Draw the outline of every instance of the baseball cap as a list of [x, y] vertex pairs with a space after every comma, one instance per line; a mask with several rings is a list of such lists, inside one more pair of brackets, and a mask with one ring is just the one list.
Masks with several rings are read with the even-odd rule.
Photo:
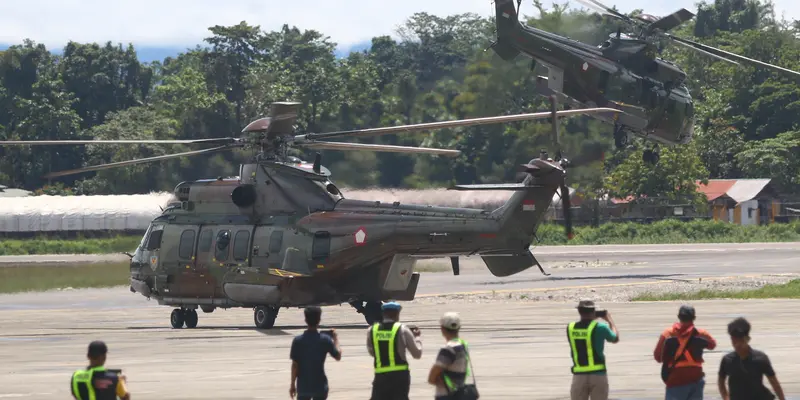
[[679, 310], [679, 311], [678, 315], [693, 318], [695, 317], [695, 310], [693, 306], [689, 305], [682, 305]]
[[584, 300], [580, 301], [577, 307], [577, 308], [584, 309], [594, 310], [595, 308], [595, 304], [593, 301], [589, 300]]
[[89, 344], [88, 351], [88, 355], [93, 357], [105, 355], [108, 350], [106, 344], [102, 341], [94, 341]]
[[382, 310], [400, 310], [403, 308], [402, 307], [399, 303], [395, 302], [387, 302], [382, 305]]
[[440, 319], [440, 326], [452, 330], [458, 330], [461, 326], [461, 322], [459, 314], [456, 312], [446, 312]]

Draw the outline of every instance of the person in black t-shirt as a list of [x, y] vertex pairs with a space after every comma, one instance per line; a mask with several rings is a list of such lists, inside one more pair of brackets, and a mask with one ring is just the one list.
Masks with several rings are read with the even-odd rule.
[[[728, 325], [728, 332], [731, 338], [734, 351], [727, 354], [722, 358], [718, 375], [718, 387], [723, 400], [774, 400], [776, 396], [763, 385], [763, 375], [767, 377], [773, 389], [780, 400], [785, 400], [784, 394], [768, 357], [765, 353], [750, 347], [750, 324], [745, 318], [737, 318]], [[730, 390], [726, 388], [726, 377]]]
[[326, 400], [329, 390], [327, 378], [324, 369], [324, 362], [329, 353], [336, 361], [341, 361], [341, 350], [336, 332], [331, 330], [330, 335], [326, 333], [321, 334], [318, 330], [321, 318], [321, 307], [312, 306], [305, 309], [305, 318], [308, 328], [304, 333], [295, 337], [292, 343], [290, 357], [292, 361], [290, 395], [293, 399], [296, 394], [299, 400]]

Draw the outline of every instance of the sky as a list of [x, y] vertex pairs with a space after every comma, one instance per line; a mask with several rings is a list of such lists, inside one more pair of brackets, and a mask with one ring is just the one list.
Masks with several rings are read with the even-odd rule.
[[[265, 30], [277, 30], [284, 24], [294, 25], [301, 29], [315, 29], [327, 35], [337, 44], [340, 55], [353, 49], [360, 50], [367, 46], [372, 37], [382, 35], [396, 36], [395, 29], [416, 12], [426, 12], [440, 16], [468, 12], [486, 16], [494, 15], [494, 6], [492, 0], [315, 0], [295, 1], [273, 0], [29, 0], [21, 2], [5, 0], [0, 6], [0, 48], [19, 43], [26, 37], [57, 51], [70, 40], [81, 42], [95, 42], [134, 43], [143, 61], [163, 58], [199, 44], [209, 34], [208, 27], [215, 25], [234, 25], [244, 20]], [[682, 6], [696, 13], [696, 0], [649, 0], [645, 12], [654, 15], [666, 15]], [[773, 0], [779, 18], [783, 13], [787, 20], [800, 19], [800, 0]], [[600, 0], [625, 12], [644, 6], [641, 1], [630, 0]], [[531, 0], [523, 0], [522, 14], [537, 15]], [[577, 1], [570, 1], [570, 7], [581, 7]], [[550, 5], [551, 1], [543, 0], [543, 4]]]

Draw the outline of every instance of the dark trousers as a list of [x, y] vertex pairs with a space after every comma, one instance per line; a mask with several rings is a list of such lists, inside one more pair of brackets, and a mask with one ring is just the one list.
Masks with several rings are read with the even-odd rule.
[[392, 371], [394, 372], [381, 373], [374, 376], [371, 400], [409, 400], [410, 382], [410, 371]]
[[325, 394], [320, 394], [312, 396], [298, 396], [298, 400], [326, 400], [328, 396], [328, 393], [323, 393]]

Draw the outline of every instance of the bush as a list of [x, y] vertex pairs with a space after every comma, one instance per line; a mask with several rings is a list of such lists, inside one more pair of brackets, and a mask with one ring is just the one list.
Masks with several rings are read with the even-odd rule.
[[49, 239], [51, 238], [22, 239], [5, 239], [0, 242], [0, 256], [5, 255], [28, 255], [51, 254], [102, 254], [128, 252], [135, 250], [141, 240], [141, 236], [117, 236], [109, 238]]
[[694, 243], [780, 242], [800, 241], [800, 221], [789, 223], [778, 223], [760, 226], [754, 225], [744, 226], [720, 221], [702, 220], [695, 220], [684, 222], [674, 219], [667, 219], [650, 224], [642, 224], [630, 222], [602, 224], [598, 227], [574, 227], [575, 236], [572, 241], [567, 241], [564, 226], [560, 224], [546, 224], [541, 226], [538, 233], [542, 245], [556, 245], [643, 244]]

